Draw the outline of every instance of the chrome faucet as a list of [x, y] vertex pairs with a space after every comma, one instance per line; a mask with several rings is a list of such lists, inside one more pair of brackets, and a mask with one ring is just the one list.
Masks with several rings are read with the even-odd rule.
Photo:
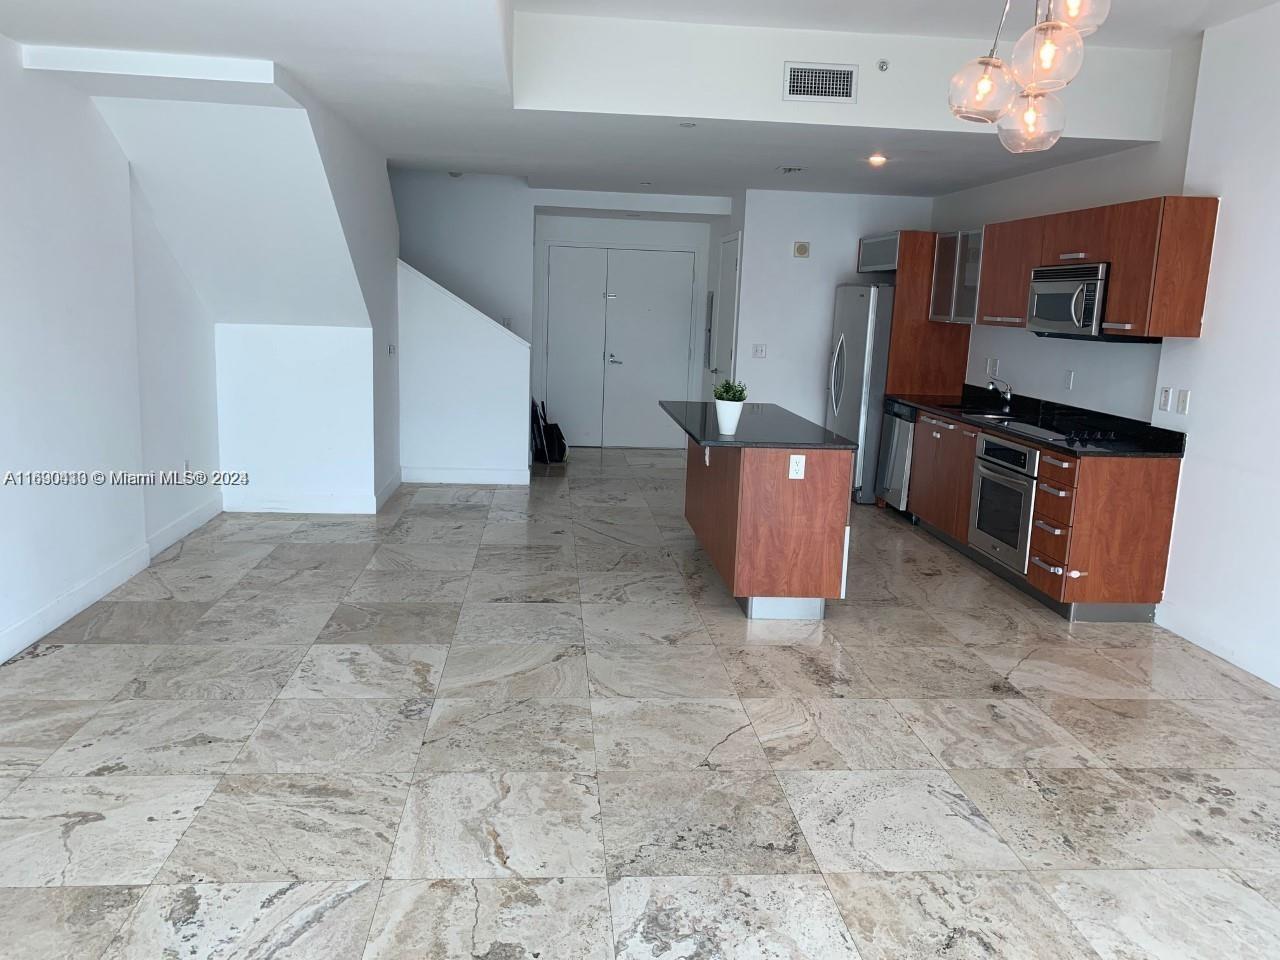
[[[995, 377], [988, 379], [987, 389], [999, 392], [1004, 402], [1004, 411], [1008, 412], [1010, 403], [1012, 399], [1012, 390], [1010, 384], [1006, 381]], [[1001, 385], [1002, 389], [997, 387], [997, 383]]]

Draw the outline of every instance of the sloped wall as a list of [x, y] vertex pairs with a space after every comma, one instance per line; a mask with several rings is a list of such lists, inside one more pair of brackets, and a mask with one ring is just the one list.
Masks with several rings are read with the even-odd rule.
[[401, 328], [401, 450], [405, 482], [527, 484], [529, 480], [529, 344], [402, 261], [398, 266]]

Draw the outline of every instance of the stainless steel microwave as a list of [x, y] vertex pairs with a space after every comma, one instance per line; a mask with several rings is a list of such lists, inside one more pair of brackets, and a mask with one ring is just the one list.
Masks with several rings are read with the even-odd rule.
[[1104, 313], [1108, 266], [1105, 262], [1104, 263], [1040, 267], [1032, 270], [1028, 306], [1028, 329], [1037, 334], [1080, 337], [1097, 337], [1106, 333], [1109, 327], [1104, 321]]

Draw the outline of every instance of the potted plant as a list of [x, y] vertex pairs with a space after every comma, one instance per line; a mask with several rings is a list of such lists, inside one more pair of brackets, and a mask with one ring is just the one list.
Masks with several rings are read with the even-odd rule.
[[718, 424], [721, 435], [733, 435], [736, 431], [747, 394], [745, 384], [727, 379], [713, 388], [713, 396], [715, 401]]

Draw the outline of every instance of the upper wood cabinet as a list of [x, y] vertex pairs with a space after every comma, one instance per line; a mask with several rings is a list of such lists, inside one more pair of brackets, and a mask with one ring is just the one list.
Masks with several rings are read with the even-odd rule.
[[1029, 218], [987, 225], [983, 232], [981, 277], [978, 300], [977, 323], [1011, 327], [1026, 327], [1030, 272], [1040, 265], [1045, 218]]
[[1044, 216], [1041, 262], [1046, 265], [1109, 262], [1103, 331], [1109, 335], [1147, 337], [1196, 337], [1200, 335], [1218, 205], [1218, 198], [1169, 196]]

